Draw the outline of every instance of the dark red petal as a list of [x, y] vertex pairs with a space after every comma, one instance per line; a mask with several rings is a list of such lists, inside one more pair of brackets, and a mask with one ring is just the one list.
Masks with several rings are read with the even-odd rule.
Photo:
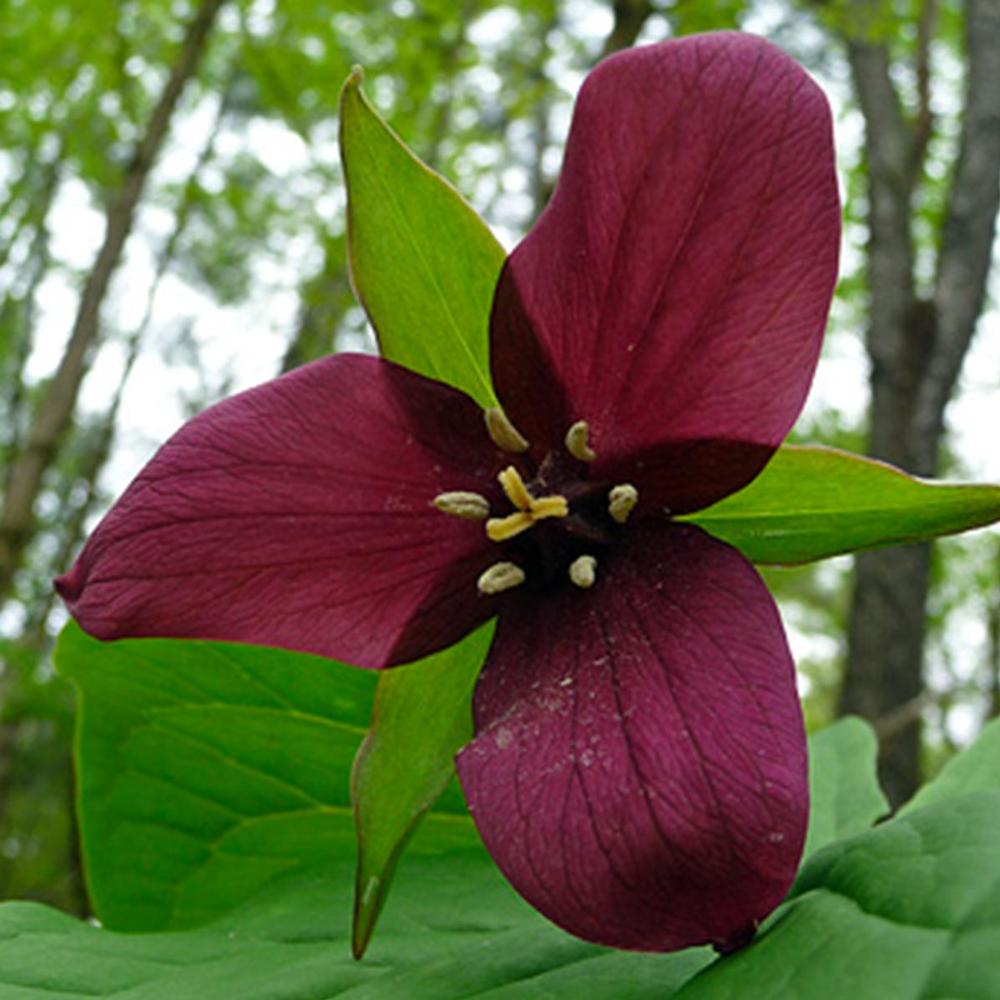
[[450, 644], [496, 610], [476, 592], [475, 578], [496, 556], [481, 523], [446, 516], [431, 506], [435, 495], [446, 490], [473, 490], [497, 495], [496, 472], [504, 461], [488, 440], [479, 406], [457, 391], [374, 357], [338, 354], [213, 406], [183, 427], [153, 458], [94, 532], [71, 572], [56, 585], [83, 628], [101, 638], [132, 636], [180, 636], [251, 642], [323, 654], [369, 668], [405, 662]]
[[[670, 41], [611, 56], [590, 75], [578, 98], [560, 182], [549, 208], [508, 260], [497, 291], [492, 322], [492, 370], [498, 393], [512, 420], [526, 436], [551, 447], [559, 443], [570, 421], [588, 420], [597, 478], [617, 479], [636, 455], [646, 455], [648, 485], [660, 502], [679, 510], [688, 503], [669, 482], [661, 489], [653, 472], [668, 462], [654, 460], [660, 449], [706, 441], [711, 456], [741, 443], [759, 448], [764, 458], [783, 438], [800, 410], [812, 378], [836, 275], [839, 240], [839, 213], [829, 108], [823, 93], [794, 61], [763, 39], [737, 34], [715, 34]], [[747, 463], [737, 461], [707, 503], [745, 484]], [[698, 466], [684, 468], [690, 479], [701, 474]]]
[[689, 526], [637, 525], [622, 547], [598, 565], [598, 582], [587, 592], [567, 586], [547, 597], [524, 594], [516, 613], [504, 611], [475, 695], [476, 738], [459, 756], [458, 769], [474, 819], [488, 849], [512, 884], [545, 915], [572, 933], [600, 944], [640, 950], [671, 950], [708, 942], [724, 948], [745, 940], [755, 925], [781, 901], [793, 879], [804, 839], [808, 808], [805, 738], [792, 663], [774, 602], [751, 565], [736, 551]]

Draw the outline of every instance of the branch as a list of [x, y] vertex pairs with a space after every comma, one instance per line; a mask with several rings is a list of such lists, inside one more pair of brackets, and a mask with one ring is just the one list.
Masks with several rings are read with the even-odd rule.
[[904, 329], [915, 298], [910, 204], [915, 176], [913, 170], [913, 134], [906, 121], [898, 94], [890, 77], [888, 52], [883, 44], [849, 36], [846, 41], [854, 88], [865, 123], [865, 151], [868, 167], [869, 227], [869, 292], [871, 300], [871, 319], [868, 336], [868, 349], [878, 374], [891, 378], [905, 355]]
[[918, 439], [938, 429], [983, 308], [1000, 204], [1000, 0], [966, 0], [966, 40], [968, 63], [965, 106], [957, 159], [951, 183], [938, 260], [934, 297], [938, 320], [938, 335], [918, 402], [914, 432]]
[[[32, 348], [31, 337], [37, 304], [37, 294], [51, 262], [50, 233], [49, 220], [60, 184], [63, 165], [60, 139], [60, 153], [50, 161], [36, 168], [41, 180], [36, 204], [29, 207], [21, 221], [35, 226], [22, 273], [13, 280], [0, 305], [0, 324], [6, 319], [10, 326], [9, 338], [6, 348], [10, 357], [0, 360], [0, 368], [8, 384], [0, 386], [0, 419], [7, 419], [6, 434], [0, 433], [0, 469], [7, 467], [11, 458], [17, 454], [22, 427], [19, 419], [27, 392], [24, 371]], [[22, 289], [17, 288], [17, 278], [25, 278]], [[29, 221], [28, 214], [36, 217]]]
[[922, 169], [929, 142], [933, 134], [934, 118], [931, 106], [931, 55], [930, 50], [935, 28], [937, 13], [937, 0], [923, 0], [917, 27], [916, 76], [917, 86], [917, 106], [914, 141], [914, 172], [919, 173]]
[[880, 746], [884, 746], [892, 741], [903, 731], [921, 720], [924, 712], [935, 700], [928, 692], [924, 691], [880, 716], [873, 724]]
[[633, 45], [646, 22], [655, 10], [650, 0], [614, 0], [613, 5], [614, 19], [612, 29], [606, 37], [599, 58], [603, 58], [615, 52]]
[[178, 57], [124, 177], [122, 186], [109, 206], [104, 240], [84, 289], [67, 347], [59, 366], [38, 403], [25, 447], [11, 465], [0, 520], [0, 596], [7, 593], [31, 531], [34, 508], [44, 473], [72, 416], [81, 384], [99, 337], [99, 313], [132, 226], [135, 212], [151, 168], [165, 140], [169, 125], [182, 91], [196, 71], [217, 13], [225, 0], [202, 0], [181, 44]]

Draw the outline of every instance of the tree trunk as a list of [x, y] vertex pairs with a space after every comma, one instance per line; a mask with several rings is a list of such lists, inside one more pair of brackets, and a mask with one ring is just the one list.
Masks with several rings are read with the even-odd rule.
[[99, 337], [99, 314], [113, 274], [121, 257], [148, 176], [164, 142], [182, 90], [196, 72], [216, 16], [225, 0], [202, 0], [186, 31], [173, 68], [127, 170], [121, 188], [108, 207], [104, 240], [84, 289], [69, 340], [58, 369], [39, 400], [25, 444], [8, 469], [5, 495], [0, 515], [0, 601], [7, 595], [31, 533], [35, 505], [45, 472], [72, 417], [79, 390]]
[[613, 53], [633, 45], [646, 22], [655, 11], [651, 0], [613, 0], [612, 9], [614, 18], [612, 28], [605, 39], [600, 57], [602, 59]]
[[[913, 199], [920, 180], [931, 120], [926, 73], [931, 3], [925, 3], [918, 57], [919, 109], [907, 119], [890, 74], [888, 50], [883, 44], [848, 39], [848, 51], [856, 93], [865, 119], [870, 239], [867, 256], [871, 322], [867, 334], [872, 396], [869, 453], [922, 476], [937, 473], [946, 409], [984, 304], [1000, 191], [1000, 0], [970, 0], [966, 4], [967, 77], [965, 110], [930, 297], [919, 298], [914, 275]], [[848, 659], [839, 709], [872, 719], [881, 730], [880, 779], [893, 806], [905, 801], [919, 785], [920, 711], [906, 711], [907, 706], [919, 706], [923, 687], [923, 658], [926, 606], [930, 577], [930, 551], [928, 546], [906, 546], [858, 555], [855, 564], [855, 581], [848, 640]]]

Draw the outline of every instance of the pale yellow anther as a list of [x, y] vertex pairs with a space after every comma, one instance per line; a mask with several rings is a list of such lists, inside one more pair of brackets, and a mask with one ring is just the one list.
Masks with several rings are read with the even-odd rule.
[[484, 412], [484, 419], [489, 436], [496, 446], [504, 451], [512, 453], [522, 453], [527, 451], [530, 447], [529, 443], [514, 426], [504, 412], [499, 407], [489, 407]]
[[491, 518], [487, 521], [486, 530], [488, 537], [495, 542], [502, 542], [514, 537], [533, 526], [535, 520], [530, 512], [518, 511], [503, 518]]
[[530, 513], [535, 521], [552, 517], [562, 518], [569, 515], [569, 507], [567, 499], [560, 495], [551, 495], [536, 499], [532, 499]]
[[498, 479], [506, 495], [512, 504], [520, 511], [530, 511], [533, 499], [528, 491], [518, 470], [513, 466], [509, 466], [498, 474]]
[[489, 503], [486, 498], [476, 493], [468, 491], [451, 491], [442, 493], [435, 497], [433, 502], [435, 507], [444, 513], [461, 518], [480, 520], [487, 518], [490, 512]]
[[477, 588], [482, 595], [493, 595], [518, 586], [524, 582], [526, 578], [523, 570], [515, 564], [510, 562], [499, 562], [491, 566], [480, 575], [477, 582]]
[[589, 427], [586, 421], [577, 421], [569, 429], [565, 437], [565, 446], [572, 456], [583, 462], [592, 462], [596, 457], [596, 453], [589, 447]]
[[589, 588], [595, 583], [597, 559], [590, 555], [581, 555], [569, 565], [569, 576], [572, 583], [581, 588]]
[[638, 502], [639, 496], [637, 489], [633, 485], [625, 483], [613, 487], [609, 494], [608, 511], [613, 520], [620, 524], [624, 524]]

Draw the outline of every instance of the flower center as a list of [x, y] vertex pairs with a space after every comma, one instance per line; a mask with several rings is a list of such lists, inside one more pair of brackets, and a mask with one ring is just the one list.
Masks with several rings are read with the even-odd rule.
[[498, 479], [507, 497], [517, 510], [503, 518], [489, 518], [486, 523], [486, 532], [491, 541], [498, 542], [506, 541], [525, 531], [541, 520], [548, 518], [565, 518], [569, 512], [569, 504], [565, 497], [557, 494], [534, 498], [526, 487], [520, 474], [514, 466], [509, 466], [499, 474]]
[[[493, 517], [489, 500], [480, 494], [464, 491], [445, 492], [434, 497], [434, 505], [445, 514], [457, 517], [484, 520], [487, 537], [499, 546], [500, 559], [481, 574], [476, 584], [481, 594], [492, 595], [523, 585], [546, 590], [559, 580], [567, 580], [580, 589], [590, 588], [597, 581], [598, 555], [610, 545], [640, 499], [636, 488], [628, 482], [614, 485], [589, 480], [586, 467], [597, 457], [589, 444], [589, 428], [585, 421], [576, 421], [565, 434], [565, 449], [548, 453], [527, 483], [522, 473], [529, 460], [522, 458], [520, 467], [510, 464], [497, 475], [505, 500], [513, 509]], [[486, 425], [491, 438], [502, 451], [525, 456], [531, 446], [498, 408], [486, 411]]]

